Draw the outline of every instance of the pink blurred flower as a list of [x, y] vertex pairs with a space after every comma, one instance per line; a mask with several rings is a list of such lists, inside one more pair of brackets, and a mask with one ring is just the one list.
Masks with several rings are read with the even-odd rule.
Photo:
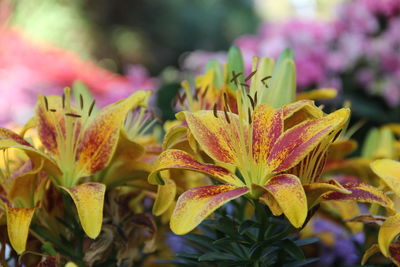
[[126, 96], [135, 90], [142, 89], [152, 89], [156, 84], [154, 79], [149, 78], [148, 74], [143, 70], [130, 77], [121, 76], [101, 68], [90, 62], [82, 60], [74, 53], [31, 40], [20, 31], [15, 29], [6, 29], [0, 32], [0, 124], [4, 124], [8, 121], [15, 120], [21, 123], [27, 120], [32, 112], [32, 108], [36, 100], [37, 93], [48, 94], [60, 94], [65, 86], [71, 86], [74, 81], [80, 81], [86, 84], [90, 89], [95, 98], [103, 105], [107, 104], [118, 99]]

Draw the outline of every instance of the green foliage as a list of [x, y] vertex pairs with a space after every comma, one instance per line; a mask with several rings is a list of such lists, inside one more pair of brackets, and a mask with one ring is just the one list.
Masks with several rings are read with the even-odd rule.
[[[214, 218], [206, 220], [199, 227], [200, 231], [195, 233], [191, 233], [184, 236], [187, 246], [191, 248], [190, 252], [179, 252], [176, 256], [176, 260], [166, 262], [173, 263], [179, 266], [219, 266], [223, 267], [228, 266], [302, 266], [318, 260], [314, 258], [307, 260], [300, 247], [317, 242], [318, 238], [313, 238], [298, 240], [298, 236], [293, 228], [285, 218], [273, 216], [265, 205], [254, 202], [255, 208], [255, 215], [250, 219], [245, 219], [243, 215], [243, 209], [247, 201], [236, 202], [236, 207], [228, 206], [217, 211]], [[234, 212], [227, 212], [233, 208]]]

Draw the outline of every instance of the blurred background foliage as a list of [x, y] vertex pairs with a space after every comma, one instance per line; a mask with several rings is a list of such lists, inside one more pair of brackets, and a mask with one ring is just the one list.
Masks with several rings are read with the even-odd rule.
[[[173, 118], [174, 111], [169, 104], [180, 88], [180, 81], [188, 77], [183, 70], [185, 58], [193, 51], [225, 51], [242, 36], [255, 35], [263, 35], [263, 26], [270, 25], [273, 30], [277, 23], [293, 20], [318, 21], [329, 24], [336, 18], [342, 5], [346, 3], [364, 1], [324, 0], [194, 0], [137, 0], [133, 1], [123, 0], [21, 0], [10, 2], [10, 13], [7, 20], [8, 25], [17, 26], [33, 38], [76, 53], [83, 59], [92, 61], [101, 67], [126, 76], [126, 67], [130, 65], [142, 65], [149, 71], [151, 76], [159, 78], [157, 106], [161, 116], [165, 120]], [[400, 120], [400, 105], [390, 103], [391, 98], [400, 99], [400, 84], [388, 80], [376, 80], [383, 75], [379, 66], [356, 62], [352, 68], [339, 71], [340, 79], [339, 90], [342, 94], [339, 102], [333, 104], [340, 105], [346, 100], [350, 100], [353, 108], [353, 121], [368, 120], [367, 127]], [[376, 79], [367, 86], [358, 84], [354, 77], [358, 77], [360, 68], [363, 72], [375, 67]], [[368, 24], [367, 17], [362, 17], [355, 8], [354, 18], [350, 17], [349, 26], [361, 19], [361, 23]], [[360, 51], [354, 39], [346, 40], [348, 33], [343, 33], [343, 43]], [[296, 35], [296, 24], [294, 24], [294, 36], [299, 40], [311, 38], [302, 32]], [[392, 90], [385, 96], [382, 100], [383, 90], [390, 85]], [[307, 90], [320, 84], [313, 82], [301, 89]], [[317, 45], [321, 38], [318, 32], [312, 41]], [[340, 40], [335, 39], [331, 46], [340, 46]], [[307, 45], [309, 50], [315, 49], [312, 42]], [[346, 55], [342, 55], [341, 62], [347, 62]], [[372, 36], [377, 34], [367, 32], [365, 36]], [[326, 54], [326, 58], [319, 61], [331, 61]], [[315, 64], [312, 56], [309, 65]], [[304, 69], [301, 64], [297, 64], [298, 69]], [[294, 51], [295, 57], [299, 55], [299, 51]], [[397, 73], [400, 73], [400, 66], [397, 66]], [[264, 42], [270, 42], [266, 36]], [[384, 22], [379, 16], [379, 23]], [[332, 85], [337, 85], [337, 78]], [[382, 2], [397, 2], [388, 0]], [[399, 17], [400, 12], [394, 15]], [[274, 46], [272, 40], [270, 47]]]

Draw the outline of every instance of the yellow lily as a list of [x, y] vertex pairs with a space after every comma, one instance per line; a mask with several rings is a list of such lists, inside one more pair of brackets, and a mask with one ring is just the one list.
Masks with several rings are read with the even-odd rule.
[[138, 106], [144, 106], [149, 95], [148, 92], [139, 91], [126, 98], [104, 108], [95, 117], [93, 113], [94, 102], [85, 104], [81, 96], [79, 107], [74, 107], [70, 101], [70, 90], [67, 88], [63, 97], [52, 96], [48, 97], [40, 95], [36, 108], [37, 130], [40, 140], [45, 149], [47, 154], [40, 151], [27, 144], [22, 138], [8, 130], [2, 129], [0, 139], [3, 143], [2, 148], [16, 148], [25, 151], [33, 162], [43, 161], [44, 168], [49, 175], [53, 183], [67, 192], [75, 203], [80, 221], [85, 232], [91, 238], [96, 238], [101, 230], [105, 189], [105, 184], [94, 182], [79, 183], [82, 178], [92, 175], [106, 167], [112, 159], [121, 138], [121, 132], [127, 113]]
[[[394, 241], [396, 236], [400, 233], [400, 214], [398, 209], [394, 215], [387, 217], [381, 225], [378, 235], [378, 243], [370, 247], [364, 255], [362, 261], [362, 265], [366, 262], [370, 256], [380, 251], [384, 256], [389, 258], [398, 266], [400, 266], [400, 244], [398, 241]], [[374, 173], [379, 176], [387, 187], [398, 197], [400, 197], [400, 162], [389, 159], [379, 159], [371, 163], [370, 166]]]
[[[5, 140], [0, 138], [0, 149], [4, 152], [0, 154], [0, 207], [4, 210], [7, 221], [7, 231], [12, 246], [19, 255], [25, 250], [29, 229], [35, 210], [43, 196], [45, 186], [48, 180], [46, 175], [41, 170], [43, 166], [43, 161], [32, 162], [26, 155], [20, 151], [9, 151], [12, 149], [4, 149]], [[31, 145], [12, 132], [0, 128], [0, 135], [10, 137], [18, 140], [27, 146]]]
[[[229, 112], [215, 111], [183, 112], [177, 116], [185, 119], [191, 133], [201, 148], [216, 164], [201, 163], [182, 150], [168, 149], [161, 154], [154, 171], [149, 175], [149, 182], [153, 184], [164, 183], [158, 172], [169, 169], [185, 169], [204, 173], [216, 179], [223, 184], [200, 187], [192, 189], [181, 195], [171, 218], [171, 229], [178, 234], [184, 234], [195, 228], [199, 223], [216, 209], [231, 200], [244, 195], [254, 199], [258, 199], [267, 204], [275, 215], [284, 214], [295, 227], [301, 227], [306, 219], [308, 209], [305, 190], [299, 177], [291, 173], [297, 172], [304, 176], [306, 172], [294, 169], [312, 152], [320, 156], [326, 147], [322, 143], [333, 138], [332, 134], [341, 129], [349, 117], [349, 109], [342, 109], [326, 116], [316, 119], [308, 119], [285, 129], [284, 118], [308, 106], [302, 102], [289, 105], [285, 108], [275, 109], [266, 104], [259, 104], [247, 118], [240, 107], [238, 115]], [[327, 183], [312, 183], [315, 181], [305, 181], [306, 189], [312, 196], [312, 205], [321, 199], [336, 200], [341, 198], [352, 199], [342, 196], [356, 191], [365, 192], [366, 188], [355, 184], [352, 192], [333, 182]], [[312, 165], [315, 170], [307, 172], [315, 175], [319, 167]], [[331, 191], [336, 191], [337, 195], [325, 195]], [[362, 200], [359, 194], [351, 198]], [[319, 164], [323, 167], [320, 159]]]

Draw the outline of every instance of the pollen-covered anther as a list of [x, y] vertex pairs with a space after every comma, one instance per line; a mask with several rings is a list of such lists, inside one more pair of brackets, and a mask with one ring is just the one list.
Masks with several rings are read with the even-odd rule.
[[255, 107], [255, 102], [252, 97], [248, 94], [247, 95], [248, 99], [249, 98], [253, 111]]
[[196, 100], [198, 100], [198, 96], [200, 89], [201, 88], [196, 88], [194, 92], [194, 97], [193, 95], [194, 100], [198, 101]]
[[229, 124], [230, 124], [230, 120], [226, 107], [224, 107], [224, 112], [226, 120], [228, 123]]
[[44, 96], [44, 99], [46, 111], [49, 111], [49, 107], [48, 100], [46, 96]]
[[81, 94], [80, 95], [80, 109], [83, 110], [84, 104], [83, 98]]
[[215, 103], [213, 107], [213, 114], [215, 118], [218, 118], [217, 109], [217, 103]]
[[65, 115], [70, 117], [77, 118], [81, 118], [81, 115], [72, 113], [65, 113]]
[[250, 108], [248, 108], [248, 119], [250, 125], [252, 122], [252, 114]]
[[95, 100], [93, 100], [90, 107], [88, 111], [88, 116], [90, 117], [91, 114], [95, 105]]
[[209, 87], [208, 85], [207, 85], [204, 91], [201, 96], [203, 99], [205, 97], [208, 91]]
[[237, 74], [236, 75], [235, 71], [232, 71], [232, 80], [231, 78], [230, 82], [237, 84], [239, 83], [237, 79], [239, 79], [237, 78], [244, 73], [241, 72]]
[[255, 74], [257, 71], [258, 70], [255, 70], [249, 74], [245, 79], [246, 82], [250, 80]]
[[265, 77], [260, 81], [267, 87], [265, 88], [269, 88], [269, 86], [267, 84], [267, 80], [273, 77], [271, 76], [267, 76]]

